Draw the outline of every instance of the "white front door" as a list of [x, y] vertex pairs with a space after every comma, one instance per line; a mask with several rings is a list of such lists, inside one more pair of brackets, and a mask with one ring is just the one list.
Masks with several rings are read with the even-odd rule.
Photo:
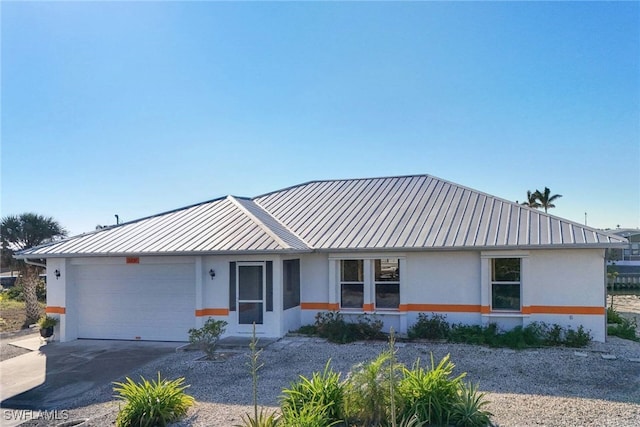
[[253, 324], [255, 323], [257, 332], [262, 332], [264, 328], [266, 283], [266, 270], [264, 262], [238, 262], [236, 268], [236, 285], [238, 326], [239, 332], [251, 332]]

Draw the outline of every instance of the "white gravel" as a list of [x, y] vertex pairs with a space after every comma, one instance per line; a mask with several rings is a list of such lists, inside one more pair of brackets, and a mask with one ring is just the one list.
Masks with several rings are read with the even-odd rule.
[[[408, 343], [397, 350], [400, 361], [410, 365], [418, 356], [427, 364], [432, 351], [437, 361], [449, 352], [457, 372], [467, 372], [467, 379], [479, 384], [481, 390], [487, 393], [494, 424], [502, 426], [640, 426], [640, 362], [629, 361], [640, 357], [640, 344], [612, 337], [608, 343], [595, 343], [584, 349], [555, 348], [515, 351], [458, 344], [434, 343]], [[198, 400], [188, 418], [176, 426], [232, 426], [240, 423], [240, 416], [251, 411], [251, 379], [247, 366], [249, 350], [243, 350], [223, 362], [208, 362], [196, 361], [201, 352], [179, 352], [160, 359], [133, 373], [133, 379], [141, 374], [148, 378], [154, 377], [158, 371], [168, 378], [184, 377], [191, 386], [187, 391]], [[371, 359], [386, 347], [386, 343], [359, 343], [344, 345], [330, 344], [318, 339], [302, 337], [287, 337], [265, 348], [260, 358], [264, 365], [259, 374], [259, 405], [275, 409], [282, 388], [286, 387], [300, 375], [310, 376], [314, 371], [322, 370], [327, 360], [331, 357], [333, 369], [346, 374], [350, 367], [359, 362]], [[113, 400], [111, 387], [104, 387], [93, 391], [68, 407], [70, 419], [89, 418], [89, 426], [113, 425], [119, 404]], [[602, 354], [614, 354], [615, 360], [603, 359]], [[32, 422], [27, 425], [46, 425]]]
[[[516, 351], [458, 344], [438, 343], [407, 343], [398, 347], [399, 360], [410, 365], [418, 357], [428, 364], [431, 351], [437, 360], [449, 353], [456, 366], [456, 373], [467, 372], [467, 379], [478, 384], [490, 402], [489, 410], [494, 414], [491, 421], [500, 426], [640, 426], [640, 343], [610, 337], [607, 343], [593, 343], [585, 349], [556, 348]], [[196, 361], [202, 354], [198, 352], [178, 352], [154, 361], [129, 376], [154, 378], [159, 370], [167, 378], [184, 377], [191, 386], [187, 391], [198, 400], [186, 419], [175, 426], [232, 426], [240, 423], [240, 416], [253, 410], [251, 403], [251, 378], [247, 366], [249, 349], [241, 351], [221, 363]], [[315, 371], [321, 370], [331, 357], [333, 370], [342, 372], [343, 377], [355, 363], [372, 359], [386, 347], [386, 343], [357, 343], [345, 345], [330, 344], [318, 339], [302, 337], [287, 337], [263, 349], [261, 360], [264, 366], [259, 373], [259, 405], [275, 410], [282, 389], [302, 375], [309, 376]], [[113, 398], [110, 385], [85, 394], [81, 400], [67, 403], [69, 420], [90, 419], [86, 425], [98, 427], [114, 425], [119, 403]], [[640, 315], [640, 296], [626, 298], [616, 298], [624, 307], [625, 315]], [[26, 425], [48, 425], [43, 422], [31, 422]], [[615, 359], [606, 359], [611, 354]]]

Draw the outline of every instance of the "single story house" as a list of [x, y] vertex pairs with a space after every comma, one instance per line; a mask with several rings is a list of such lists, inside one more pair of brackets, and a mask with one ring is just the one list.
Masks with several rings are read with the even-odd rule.
[[209, 316], [228, 321], [227, 335], [250, 334], [254, 322], [260, 336], [278, 337], [313, 321], [317, 311], [336, 310], [346, 314], [376, 313], [386, 326], [404, 334], [421, 312], [446, 314], [448, 321], [482, 325], [493, 321], [505, 329], [538, 321], [588, 329], [599, 342], [606, 337], [606, 248], [626, 247], [626, 239], [428, 175], [379, 178], [313, 181], [251, 198], [228, 196], [21, 251], [17, 259], [46, 259], [48, 291], [46, 312], [61, 317], [56, 333], [59, 340], [67, 341], [81, 338], [135, 340], [187, 341], [189, 328], [200, 327]]

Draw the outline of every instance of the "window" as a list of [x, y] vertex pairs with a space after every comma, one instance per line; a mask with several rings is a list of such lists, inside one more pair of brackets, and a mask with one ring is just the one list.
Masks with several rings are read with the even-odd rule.
[[292, 260], [287, 260], [283, 261], [283, 307], [285, 310], [300, 305], [300, 259], [294, 259]]
[[340, 276], [341, 298], [341, 308], [351, 308], [362, 309], [364, 302], [364, 277], [363, 260], [340, 260]]
[[398, 309], [400, 301], [400, 276], [399, 259], [376, 259], [374, 263], [375, 269], [375, 307], [381, 309]]
[[494, 258], [492, 261], [491, 292], [492, 310], [498, 310], [521, 311], [521, 258]]

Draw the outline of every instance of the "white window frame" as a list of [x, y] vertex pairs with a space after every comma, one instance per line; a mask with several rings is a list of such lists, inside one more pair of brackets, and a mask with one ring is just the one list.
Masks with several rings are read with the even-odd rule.
[[[403, 303], [402, 297], [406, 279], [406, 253], [337, 253], [335, 254], [329, 254], [329, 303], [337, 304], [339, 312], [348, 313], [369, 313], [373, 312], [383, 314], [395, 314], [400, 313], [400, 307]], [[375, 280], [375, 259], [399, 259], [400, 279], [398, 283], [399, 293], [399, 306], [397, 309], [391, 308], [377, 308], [375, 302], [376, 283]], [[342, 307], [342, 284], [359, 284], [362, 282], [341, 282], [341, 260], [363, 260], [363, 306], [358, 308]], [[379, 282], [386, 284], [393, 284], [396, 282]]]
[[[528, 293], [527, 288], [529, 269], [529, 251], [515, 250], [517, 251], [481, 251], [481, 305], [489, 308], [489, 312], [482, 315], [485, 316], [516, 316], [521, 317], [526, 315], [522, 313], [523, 307], [527, 306]], [[520, 258], [520, 310], [493, 309], [492, 286], [492, 260], [498, 258]]]
[[[399, 311], [400, 301], [401, 288], [400, 284], [402, 279], [403, 274], [401, 266], [401, 262], [400, 258], [390, 256], [385, 258], [376, 258], [372, 260], [371, 266], [373, 269], [372, 275], [373, 281], [372, 297], [374, 310], [376, 311], [393, 312]], [[375, 262], [379, 260], [381, 261], [385, 259], [390, 259], [397, 260], [398, 265], [399, 275], [400, 276], [398, 281], [376, 281], [375, 270]], [[377, 302], [377, 291], [378, 285], [397, 285], [398, 289], [398, 307], [378, 307]]]
[[[490, 265], [492, 278], [490, 282], [490, 306], [492, 312], [522, 312], [522, 258], [518, 257], [497, 257], [491, 259]], [[495, 308], [493, 304], [494, 299], [494, 295], [493, 287], [496, 285], [518, 286], [519, 302], [519, 308]], [[517, 259], [519, 262], [519, 270], [518, 272], [520, 280], [516, 281], [503, 281], [493, 280], [495, 264], [495, 261], [501, 259]]]

